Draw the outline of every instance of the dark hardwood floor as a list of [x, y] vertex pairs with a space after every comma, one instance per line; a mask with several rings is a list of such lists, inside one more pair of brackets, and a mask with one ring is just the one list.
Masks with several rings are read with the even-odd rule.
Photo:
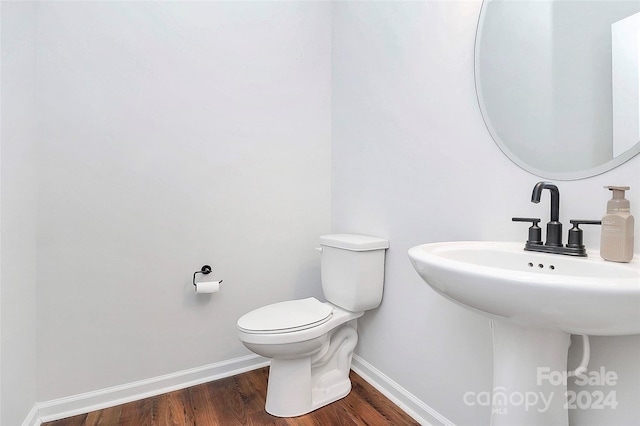
[[351, 371], [352, 391], [348, 396], [331, 404], [306, 415], [293, 418], [278, 418], [270, 415], [264, 411], [268, 373], [268, 367], [223, 379], [141, 400], [60, 420], [44, 423], [43, 426], [157, 426], [175, 426], [292, 425], [342, 426], [353, 425], [415, 425], [419, 424], [390, 401], [355, 373]]

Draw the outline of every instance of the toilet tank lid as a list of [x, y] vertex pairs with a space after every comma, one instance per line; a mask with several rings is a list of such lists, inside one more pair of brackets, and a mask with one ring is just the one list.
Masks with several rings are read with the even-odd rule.
[[363, 251], [385, 249], [389, 248], [389, 241], [382, 238], [362, 235], [350, 234], [331, 234], [331, 235], [320, 236], [320, 245], [355, 251]]

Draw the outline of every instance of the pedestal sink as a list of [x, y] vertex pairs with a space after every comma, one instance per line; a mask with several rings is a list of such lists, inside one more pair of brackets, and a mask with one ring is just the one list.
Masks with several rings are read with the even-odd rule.
[[494, 371], [492, 425], [525, 425], [568, 426], [566, 377], [568, 348], [571, 334], [608, 336], [640, 334], [640, 264], [636, 258], [629, 264], [605, 262], [597, 253], [590, 253], [584, 258], [525, 251], [522, 243], [473, 241], [469, 242], [446, 242], [420, 245], [409, 249], [409, 257], [415, 269], [427, 284], [449, 300], [493, 319]]

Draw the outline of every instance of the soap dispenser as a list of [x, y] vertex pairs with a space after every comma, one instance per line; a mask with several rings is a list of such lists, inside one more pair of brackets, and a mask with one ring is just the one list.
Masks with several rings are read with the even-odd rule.
[[630, 213], [630, 202], [625, 199], [625, 191], [631, 188], [627, 186], [604, 186], [613, 192], [612, 199], [607, 202], [607, 213], [602, 220], [602, 228], [600, 254], [603, 259], [616, 262], [630, 262], [633, 257], [634, 239], [634, 218]]

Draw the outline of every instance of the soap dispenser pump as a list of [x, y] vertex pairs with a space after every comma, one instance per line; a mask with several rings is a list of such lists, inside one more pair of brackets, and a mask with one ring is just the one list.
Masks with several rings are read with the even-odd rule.
[[600, 254], [603, 259], [616, 262], [629, 262], [633, 259], [634, 237], [634, 218], [630, 213], [630, 203], [625, 197], [625, 191], [631, 188], [627, 186], [604, 186], [613, 192], [612, 199], [607, 202], [607, 213], [602, 220], [602, 229], [600, 250]]

